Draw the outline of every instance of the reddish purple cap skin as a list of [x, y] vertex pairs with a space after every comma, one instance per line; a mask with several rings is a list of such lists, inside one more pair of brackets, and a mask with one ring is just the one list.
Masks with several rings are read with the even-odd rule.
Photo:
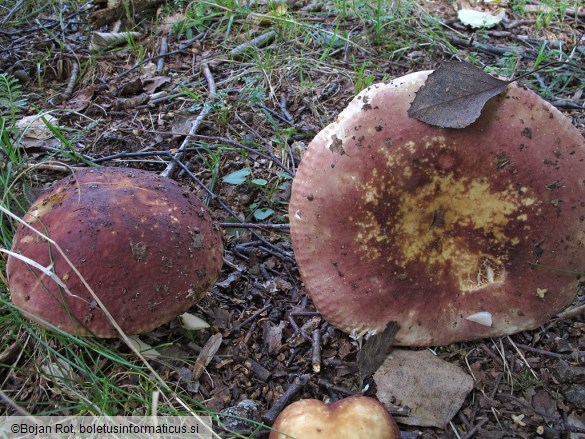
[[[114, 168], [100, 168], [81, 171], [56, 183], [50, 191], [34, 202], [24, 220], [38, 230], [48, 232], [48, 236], [59, 245], [89, 284], [127, 335], [147, 332], [183, 313], [204, 296], [217, 279], [223, 263], [223, 239], [206, 208], [196, 196], [170, 179], [143, 170]], [[69, 295], [47, 276], [14, 257], [9, 257], [7, 264], [9, 287], [14, 304], [34, 316], [75, 335], [91, 335], [104, 338], [117, 337], [118, 333], [71, 268], [55, 248], [28, 228], [20, 224], [13, 239], [12, 250], [45, 266], [53, 265], [53, 270], [74, 295]]]
[[[407, 117], [407, 109], [430, 72], [417, 72], [384, 84], [373, 85], [358, 95], [330, 126], [321, 131], [310, 144], [295, 176], [289, 209], [292, 242], [304, 285], [319, 311], [331, 323], [355, 336], [381, 331], [392, 320], [400, 325], [394, 344], [416, 346], [439, 345], [518, 332], [538, 327], [573, 301], [581, 276], [557, 270], [583, 272], [585, 259], [585, 143], [582, 136], [566, 117], [531, 91], [512, 84], [505, 92], [489, 101], [478, 120], [465, 129], [437, 128]], [[534, 267], [534, 262], [551, 268]]]

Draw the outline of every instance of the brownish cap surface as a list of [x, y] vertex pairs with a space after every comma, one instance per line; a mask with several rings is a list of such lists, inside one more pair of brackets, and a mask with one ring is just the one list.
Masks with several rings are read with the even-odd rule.
[[[167, 322], [188, 309], [203, 296], [216, 280], [222, 265], [223, 246], [221, 234], [213, 224], [207, 209], [191, 192], [171, 180], [149, 172], [133, 169], [101, 168], [82, 171], [55, 184], [50, 191], [35, 202], [24, 219], [36, 229], [47, 232], [49, 237], [59, 244], [125, 332], [132, 334], [147, 332]], [[53, 280], [13, 256], [8, 259], [7, 270], [13, 302], [26, 311], [73, 334], [115, 338], [117, 333], [81, 282], [56, 249], [29, 229], [20, 225], [14, 237], [12, 251], [19, 253], [45, 266], [52, 266], [54, 271], [70, 290], [73, 296], [62, 290]]]
[[359, 396], [353, 396], [337, 401], [329, 406], [317, 399], [308, 399], [300, 400], [286, 407], [277, 418], [273, 426], [274, 431], [270, 432], [270, 439], [397, 439], [401, 437], [399, 429], [395, 421], [382, 404], [374, 398]]
[[443, 345], [458, 341], [508, 334], [537, 327], [571, 302], [577, 290], [579, 276], [531, 265], [535, 263], [561, 270], [583, 271], [585, 260], [585, 147], [583, 137], [560, 112], [530, 91], [512, 84], [504, 93], [489, 101], [477, 122], [462, 130], [437, 128], [409, 118], [406, 111], [429, 72], [417, 72], [385, 84], [373, 85], [359, 94], [341, 114], [312, 141], [294, 179], [289, 212], [295, 254], [305, 286], [319, 311], [333, 324], [356, 336], [383, 329], [390, 320], [401, 324], [395, 342], [400, 345]]

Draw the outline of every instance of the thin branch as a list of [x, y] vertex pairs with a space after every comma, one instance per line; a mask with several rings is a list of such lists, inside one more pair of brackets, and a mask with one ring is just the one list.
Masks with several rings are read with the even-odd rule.
[[567, 319], [571, 319], [585, 313], [585, 304], [581, 304], [583, 305], [577, 306], [577, 307], [565, 310], [564, 311], [557, 314], [557, 318], [562, 320]]
[[306, 374], [299, 377], [298, 376], [298, 380], [293, 381], [288, 388], [273, 405], [265, 414], [262, 419], [267, 425], [272, 425], [276, 419], [278, 415], [289, 403], [294, 397], [298, 393], [306, 386], [310, 379], [310, 375]]
[[523, 350], [540, 355], [558, 359], [566, 360], [570, 361], [581, 358], [585, 358], [585, 352], [575, 351], [570, 354], [562, 354], [541, 349], [536, 348], [531, 346], [519, 343], [515, 343], [517, 347]]
[[70, 98], [73, 93], [75, 85], [77, 81], [78, 76], [79, 72], [79, 65], [77, 61], [73, 61], [70, 77], [66, 88], [61, 97], [63, 104]]
[[31, 418], [34, 416], [21, 407], [7, 395], [4, 391], [0, 389], [0, 400], [4, 401], [4, 403], [8, 405], [20, 416], [31, 417]]
[[[190, 136], [196, 134], [204, 120], [211, 111], [213, 101], [216, 95], [216, 87], [214, 79], [207, 63], [202, 65], [203, 73], [208, 83], [209, 90], [208, 95], [203, 108], [199, 115], [192, 123], [189, 133], [182, 143], [177, 153], [172, 157], [177, 160], [180, 160], [191, 139]], [[166, 169], [162, 171], [160, 175], [164, 177], [171, 177], [176, 168], [176, 162], [173, 161], [167, 165]]]
[[201, 33], [189, 40], [188, 40], [179, 46], [179, 49], [150, 57], [144, 59], [129, 69], [120, 74], [116, 77], [117, 81], [143, 65], [149, 62], [172, 55], [182, 53], [192, 45], [196, 41], [203, 39], [205, 35], [204, 33]]
[[228, 138], [216, 136], [209, 136], [198, 134], [188, 135], [192, 137], [209, 140], [214, 140], [231, 145], [238, 148], [243, 149], [251, 153], [256, 154], [268, 160], [272, 161], [279, 166], [286, 172], [293, 177], [294, 174], [291, 169], [286, 166], [282, 161], [275, 156], [271, 154], [267, 154]]
[[19, 0], [11, 10], [0, 20], [0, 24], [3, 25], [10, 20], [13, 15], [23, 6], [24, 2], [24, 0]]
[[321, 370], [321, 336], [319, 328], [313, 329], [312, 338], [312, 352], [311, 359], [312, 369], [314, 373], [319, 373]]
[[276, 33], [273, 29], [245, 43], [239, 45], [230, 51], [230, 55], [233, 57], [236, 57], [242, 54], [247, 50], [252, 47], [262, 47], [268, 44], [274, 40]]
[[271, 229], [286, 230], [290, 229], [290, 224], [267, 224], [245, 223], [221, 222], [219, 225], [224, 228], [248, 228]]
[[257, 311], [247, 318], [234, 326], [234, 330], [238, 331], [249, 323], [255, 320], [261, 314], [271, 309], [273, 305], [272, 304], [268, 304], [264, 306], [264, 307]]
[[159, 51], [159, 57], [157, 61], [156, 73], [161, 74], [164, 68], [165, 56], [168, 51], [168, 42], [166, 37], [162, 37], [161, 43]]

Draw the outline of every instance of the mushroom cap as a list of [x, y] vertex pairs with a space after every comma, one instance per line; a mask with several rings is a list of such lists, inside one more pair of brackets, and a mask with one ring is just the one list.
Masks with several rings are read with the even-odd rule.
[[331, 125], [322, 130], [311, 142], [294, 179], [289, 209], [293, 247], [305, 288], [320, 312], [329, 322], [356, 337], [383, 330], [391, 320], [401, 326], [394, 343], [398, 345], [446, 345], [453, 342], [509, 334], [537, 327], [573, 301], [585, 259], [585, 140], [567, 118], [533, 92], [513, 84], [486, 104], [479, 119], [465, 129], [437, 128], [407, 117], [408, 108], [430, 71], [409, 74], [385, 84], [374, 85], [361, 92]]
[[359, 396], [353, 396], [339, 400], [329, 406], [317, 399], [308, 399], [300, 400], [286, 407], [278, 416], [268, 439], [283, 439], [287, 438], [308, 439], [397, 439], [401, 437], [399, 429], [395, 421], [382, 404], [374, 398]]
[[[127, 334], [136, 334], [150, 331], [183, 313], [206, 294], [217, 278], [222, 266], [223, 245], [221, 233], [214, 225], [207, 209], [192, 193], [171, 180], [149, 172], [133, 169], [101, 168], [81, 171], [56, 183], [51, 190], [36, 200], [24, 218], [27, 223], [56, 242], [92, 288], [116, 321]], [[24, 310], [27, 317], [35, 316], [74, 335], [92, 335], [100, 337], [116, 337], [118, 333], [61, 254], [44, 239], [21, 223], [14, 236], [12, 250], [51, 269], [69, 288], [71, 295], [45, 274], [15, 257], [9, 257], [7, 264], [9, 287], [14, 304]]]

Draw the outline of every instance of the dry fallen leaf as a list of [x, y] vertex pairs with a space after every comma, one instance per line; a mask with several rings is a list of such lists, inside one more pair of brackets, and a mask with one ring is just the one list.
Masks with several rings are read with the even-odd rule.
[[504, 91], [511, 81], [504, 81], [493, 77], [467, 62], [450, 62], [443, 65], [429, 75], [424, 85], [416, 92], [416, 96], [408, 111], [409, 116], [431, 125], [446, 128], [465, 128], [475, 121], [480, 115], [485, 104], [488, 100]]
[[384, 361], [390, 351], [395, 336], [400, 326], [395, 322], [390, 322], [387, 326], [384, 331], [375, 335], [371, 336], [367, 339], [358, 353], [357, 358], [357, 364], [361, 380], [372, 375], [380, 366]]
[[107, 33], [101, 32], [94, 32], [91, 37], [91, 41], [89, 49], [92, 52], [103, 50], [124, 43], [128, 43], [130, 39], [135, 40], [140, 38], [141, 34], [140, 32], [111, 32]]
[[264, 344], [267, 348], [269, 354], [274, 355], [278, 354], [279, 350], [282, 346], [282, 334], [284, 329], [286, 325], [286, 321], [281, 321], [279, 325], [277, 326], [273, 324], [268, 320], [264, 326], [263, 335]]
[[182, 325], [183, 328], [189, 330], [199, 330], [209, 328], [210, 326], [206, 321], [193, 314], [186, 312], [180, 316]]
[[88, 108], [95, 93], [97, 86], [92, 84], [78, 91], [68, 100], [66, 108], [71, 111], [81, 112]]
[[184, 135], [188, 135], [192, 125], [197, 118], [197, 115], [191, 112], [187, 111], [176, 112], [172, 121], [172, 126], [171, 131], [173, 135], [178, 136]]
[[46, 140], [56, 136], [51, 130], [48, 125], [59, 127], [59, 122], [55, 117], [49, 114], [44, 114], [42, 115], [33, 115], [24, 117], [16, 122], [15, 126], [22, 132], [23, 137], [38, 140]]
[[171, 78], [166, 76], [157, 76], [153, 77], [144, 79], [144, 88], [147, 92], [151, 94], [156, 92], [165, 84], [171, 81]]
[[460, 9], [458, 12], [458, 19], [464, 24], [476, 28], [489, 28], [494, 26], [499, 23], [504, 19], [506, 14], [504, 9], [498, 9], [496, 13], [485, 12], [468, 9]]
[[158, 19], [161, 21], [159, 22], [158, 29], [161, 34], [168, 34], [173, 32], [173, 29], [178, 27], [182, 21], [188, 20], [183, 13], [179, 11], [179, 13], [170, 14], [166, 14]]
[[133, 346], [136, 350], [140, 352], [143, 357], [149, 359], [154, 359], [159, 357], [160, 353], [149, 344], [141, 340], [140, 340], [138, 336], [128, 336], [128, 340]]
[[54, 382], [63, 384], [67, 381], [71, 379], [73, 372], [71, 365], [61, 358], [55, 358], [57, 359], [53, 362], [48, 359], [41, 364], [41, 370], [47, 375], [53, 378], [56, 381]]
[[395, 401], [400, 401], [401, 405], [410, 407], [410, 413], [404, 417], [396, 417], [397, 422], [409, 425], [444, 427], [460, 409], [467, 395], [473, 389], [473, 379], [459, 368], [437, 357], [427, 350], [421, 351], [394, 350], [374, 375], [374, 379], [377, 386], [377, 396], [380, 401], [388, 406], [392, 406]]

